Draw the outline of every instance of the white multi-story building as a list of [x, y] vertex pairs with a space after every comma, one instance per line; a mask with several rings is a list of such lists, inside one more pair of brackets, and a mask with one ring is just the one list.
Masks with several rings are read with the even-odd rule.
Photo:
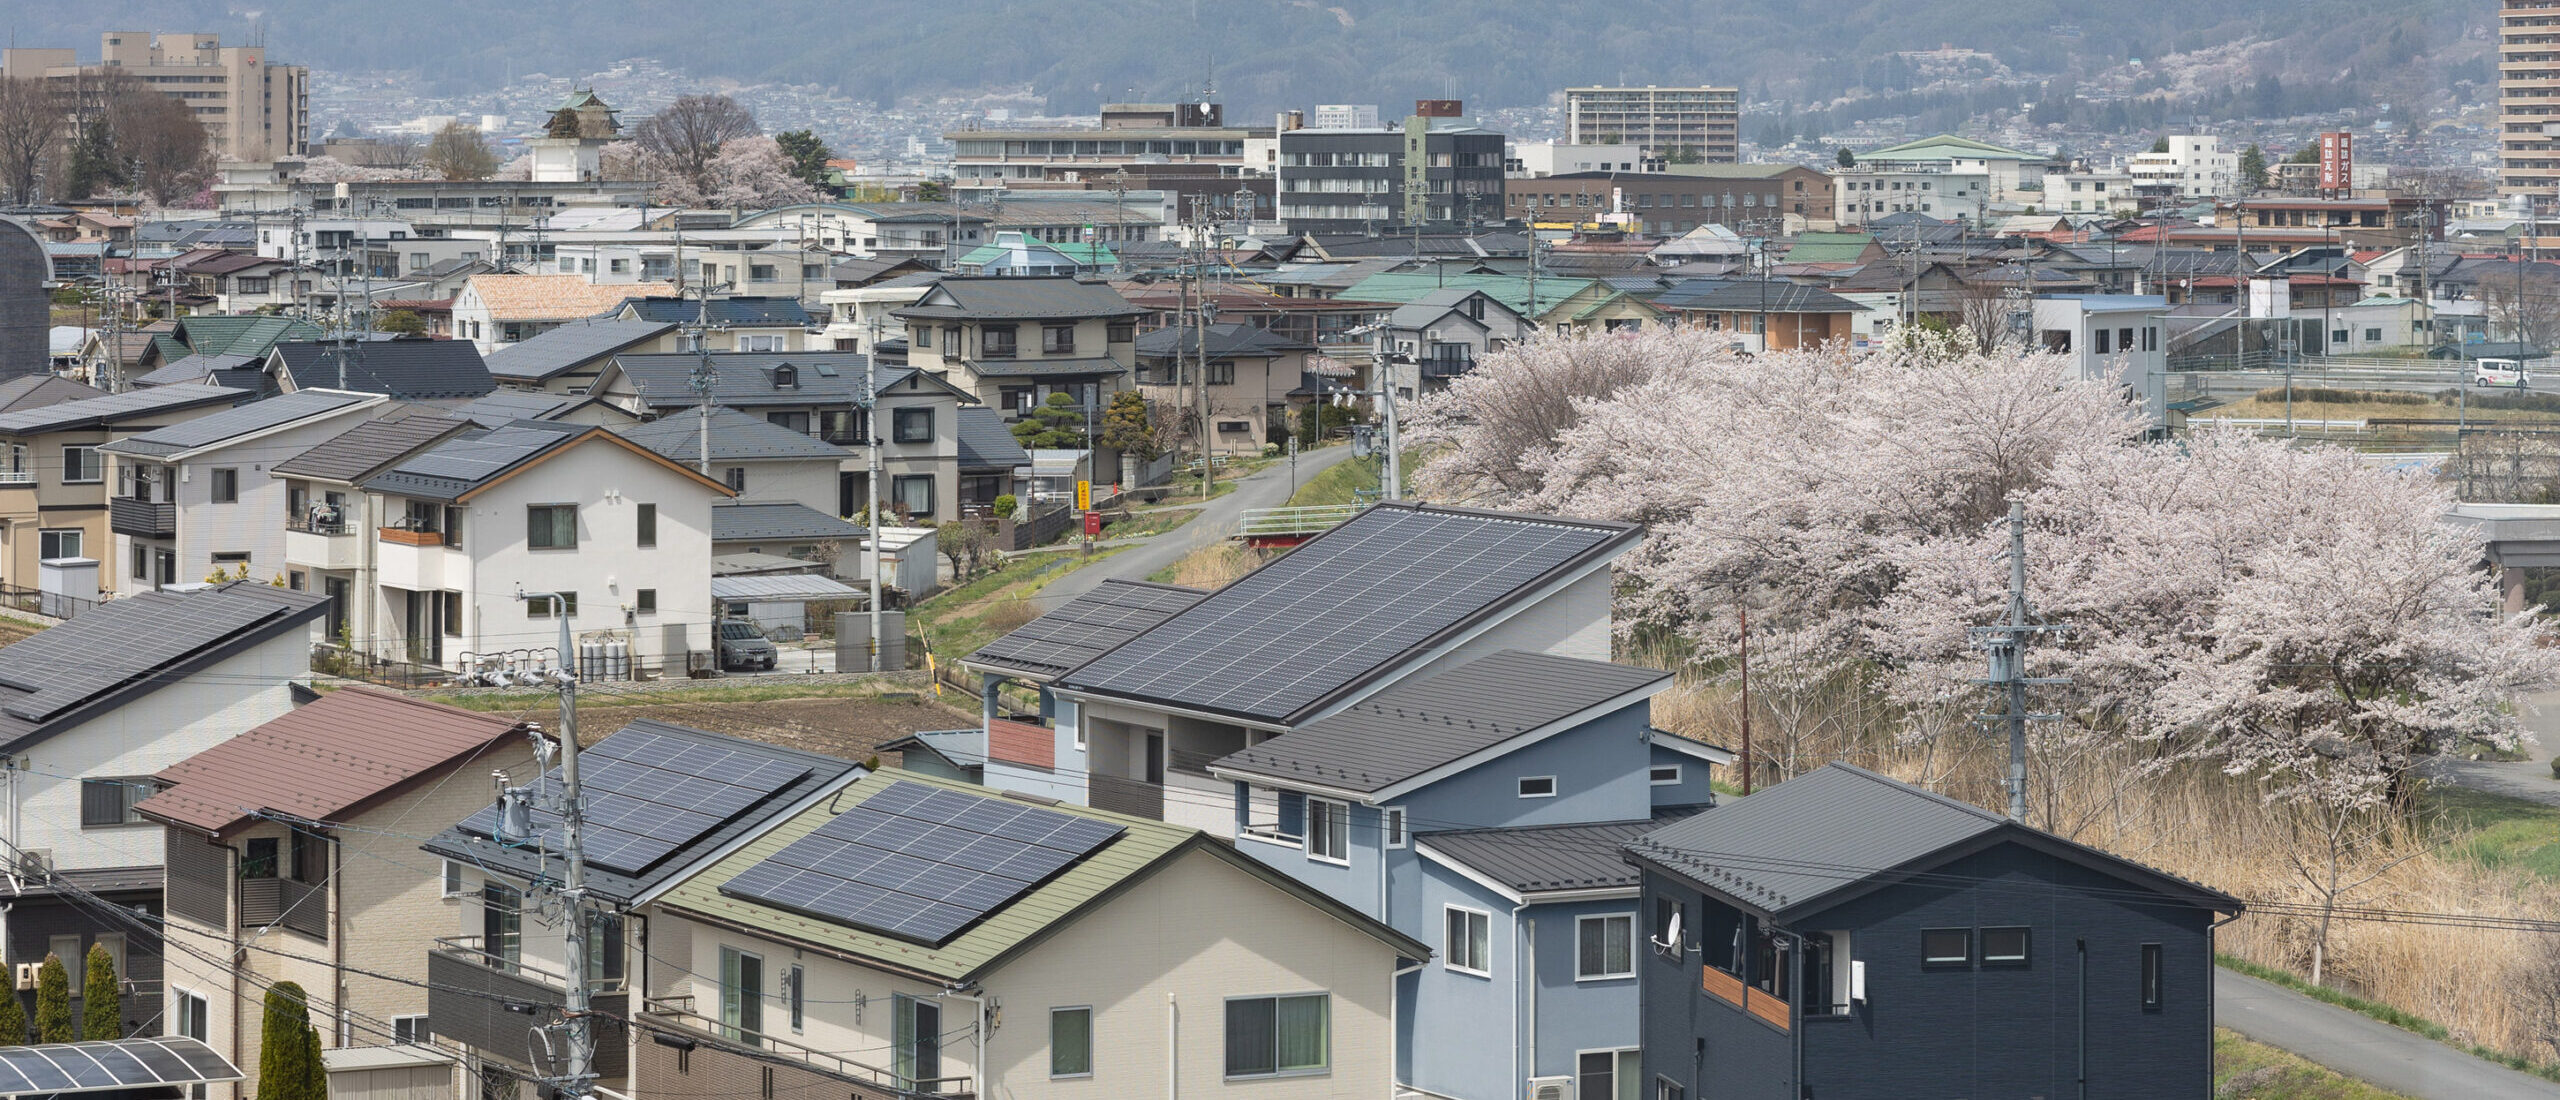
[[2085, 171], [2049, 172], [2044, 176], [2043, 197], [2036, 205], [2042, 212], [2063, 214], [2086, 213], [2102, 214], [2138, 208], [2132, 177], [2128, 172]]
[[1374, 104], [1319, 104], [1308, 114], [1308, 127], [1318, 129], [1371, 129], [1381, 126], [1380, 108]]
[[2173, 135], [2165, 138], [2166, 151], [2146, 152], [2126, 158], [2125, 170], [2137, 188], [2163, 189], [2182, 197], [2212, 197], [2235, 193], [2238, 183], [2238, 153], [2224, 150], [2218, 137], [2211, 135]]
[[1521, 142], [1511, 146], [1505, 157], [1505, 176], [1512, 178], [1541, 178], [1578, 172], [1660, 172], [1666, 165], [1661, 158], [1647, 155], [1643, 146], [1632, 144], [1572, 144], [1560, 142]]
[[1891, 213], [1914, 212], [1942, 220], [1979, 217], [1992, 197], [1994, 182], [1989, 172], [1872, 168], [1862, 166], [1835, 172], [1836, 220], [1842, 226], [1862, 225]]

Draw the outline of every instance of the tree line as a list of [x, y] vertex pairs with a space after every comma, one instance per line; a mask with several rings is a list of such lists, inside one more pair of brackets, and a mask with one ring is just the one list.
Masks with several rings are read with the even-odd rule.
[[212, 181], [213, 157], [207, 131], [187, 104], [121, 72], [109, 72], [64, 78], [0, 77], [0, 184], [13, 204], [82, 200], [104, 192], [135, 191], [164, 206], [195, 195]]

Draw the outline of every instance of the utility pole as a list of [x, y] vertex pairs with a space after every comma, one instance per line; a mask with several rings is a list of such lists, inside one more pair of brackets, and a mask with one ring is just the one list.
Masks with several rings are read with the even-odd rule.
[[2023, 658], [2026, 640], [2033, 633], [2066, 629], [2062, 626], [2033, 623], [2026, 593], [2025, 504], [2012, 499], [2008, 513], [2010, 575], [2006, 623], [1967, 630], [1987, 655], [1987, 675], [1980, 682], [1991, 685], [2003, 706], [2002, 713], [1981, 716], [2002, 723], [2009, 739], [2008, 815], [2011, 820], [2024, 824], [2026, 804], [2026, 723], [2030, 720], [2048, 720], [2056, 716], [2026, 712], [2026, 688], [2031, 685], [2068, 683], [2067, 678], [2039, 678], [2026, 676]]
[[869, 636], [866, 648], [866, 671], [881, 671], [882, 640], [880, 634], [882, 627], [880, 541], [880, 501], [879, 482], [882, 470], [879, 434], [876, 429], [876, 363], [866, 355], [860, 394], [861, 428], [864, 434], [867, 456], [865, 517], [867, 522], [865, 557], [867, 566]]
[[2234, 218], [2236, 257], [2234, 268], [2235, 286], [2238, 290], [2241, 318], [2235, 331], [2234, 371], [2245, 369], [2246, 348], [2249, 320], [2254, 314], [2254, 305], [2248, 278], [2251, 266], [2245, 243], [2245, 199], [2236, 201]]
[[[562, 819], [561, 852], [566, 868], [557, 891], [564, 915], [565, 999], [561, 1028], [565, 1031], [567, 1054], [566, 1072], [550, 1080], [562, 1096], [577, 1100], [589, 1097], [594, 1077], [595, 1048], [589, 986], [589, 941], [593, 932], [584, 903], [586, 862], [583, 846], [584, 803], [579, 768], [574, 652], [567, 600], [562, 594], [517, 592], [518, 601], [548, 600], [559, 625], [559, 658], [552, 674], [559, 690], [562, 792], [557, 809]], [[529, 826], [528, 788], [502, 789], [500, 823], [501, 842], [520, 845], [534, 842], [530, 829], [511, 830], [510, 822]]]
[[1738, 759], [1740, 766], [1740, 790], [1747, 797], [1753, 790], [1751, 708], [1749, 667], [1748, 604], [1737, 600], [1738, 626], [1741, 724], [1741, 741]]

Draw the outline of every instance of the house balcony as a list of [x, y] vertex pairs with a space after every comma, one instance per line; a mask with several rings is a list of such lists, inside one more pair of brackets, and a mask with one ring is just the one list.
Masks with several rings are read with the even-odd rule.
[[[640, 1045], [641, 1077], [665, 1081], [676, 1072], [710, 1082], [737, 1081], [742, 1089], [759, 1087], [773, 1095], [846, 1095], [855, 1100], [975, 1100], [974, 1080], [968, 1076], [907, 1077], [892, 1069], [794, 1043], [768, 1034], [741, 1031], [698, 1012], [691, 996], [648, 997], [642, 1010], [649, 1041]], [[956, 1061], [965, 1039], [946, 1040], [945, 1064]], [[888, 1051], [877, 1051], [877, 1058], [886, 1061]], [[777, 1005], [765, 1008], [769, 1021]]]
[[1165, 805], [1164, 785], [1141, 780], [1124, 778], [1096, 773], [1088, 776], [1088, 803], [1092, 808], [1155, 820], [1163, 820]]
[[0, 470], [0, 488], [21, 487], [33, 487], [37, 482], [37, 475], [35, 470]]
[[292, 563], [318, 569], [335, 571], [357, 568], [362, 564], [363, 547], [354, 527], [344, 522], [315, 521], [307, 517], [290, 518], [286, 525], [285, 548], [287, 560]]
[[434, 591], [457, 587], [453, 582], [466, 577], [466, 564], [458, 550], [444, 546], [436, 533], [383, 528], [379, 534], [377, 567], [379, 583], [384, 586], [415, 591]]
[[244, 928], [255, 929], [278, 925], [325, 942], [329, 937], [330, 920], [325, 888], [279, 877], [243, 879], [240, 883], [240, 921]]
[[1415, 361], [1422, 377], [1426, 379], [1450, 379], [1465, 374], [1474, 368], [1475, 362], [1470, 355], [1436, 355], [1419, 357]]
[[[480, 950], [478, 937], [441, 938], [428, 954], [428, 1013], [438, 1038], [459, 1042], [479, 1053], [520, 1065], [525, 1064], [528, 1029], [557, 1020], [566, 1003], [566, 979], [563, 975], [499, 958]], [[629, 1067], [626, 1018], [631, 995], [616, 983], [597, 983], [589, 999], [594, 1012], [595, 1070], [605, 1081], [625, 1078]]]
[[170, 502], [154, 502], [121, 496], [110, 499], [110, 529], [117, 534], [146, 539], [169, 539], [175, 536], [175, 504]]

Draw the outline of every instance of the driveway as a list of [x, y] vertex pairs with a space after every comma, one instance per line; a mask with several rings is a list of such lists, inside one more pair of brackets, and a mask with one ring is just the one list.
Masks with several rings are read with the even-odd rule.
[[2443, 757], [2424, 762], [2420, 770], [2431, 777], [2471, 789], [2560, 806], [2560, 781], [2555, 781], [2550, 761], [2555, 747], [2560, 747], [2560, 692], [2544, 692], [2525, 698], [2526, 760], [2510, 762]]
[[2284, 1050], [2384, 1089], [2421, 1100], [2560, 1100], [2560, 1085], [2518, 1072], [2424, 1037], [2218, 966], [2215, 970], [2216, 1023], [2262, 1043]]
[[1044, 611], [1089, 591], [1105, 579], [1143, 580], [1176, 562], [1193, 550], [1232, 533], [1242, 512], [1286, 505], [1295, 485], [1301, 485], [1350, 456], [1351, 447], [1339, 444], [1299, 454], [1293, 483], [1290, 460], [1285, 457], [1240, 481], [1235, 489], [1194, 508], [1195, 518], [1181, 526], [1141, 541], [1109, 558], [1076, 571], [1046, 586], [1032, 599]]

